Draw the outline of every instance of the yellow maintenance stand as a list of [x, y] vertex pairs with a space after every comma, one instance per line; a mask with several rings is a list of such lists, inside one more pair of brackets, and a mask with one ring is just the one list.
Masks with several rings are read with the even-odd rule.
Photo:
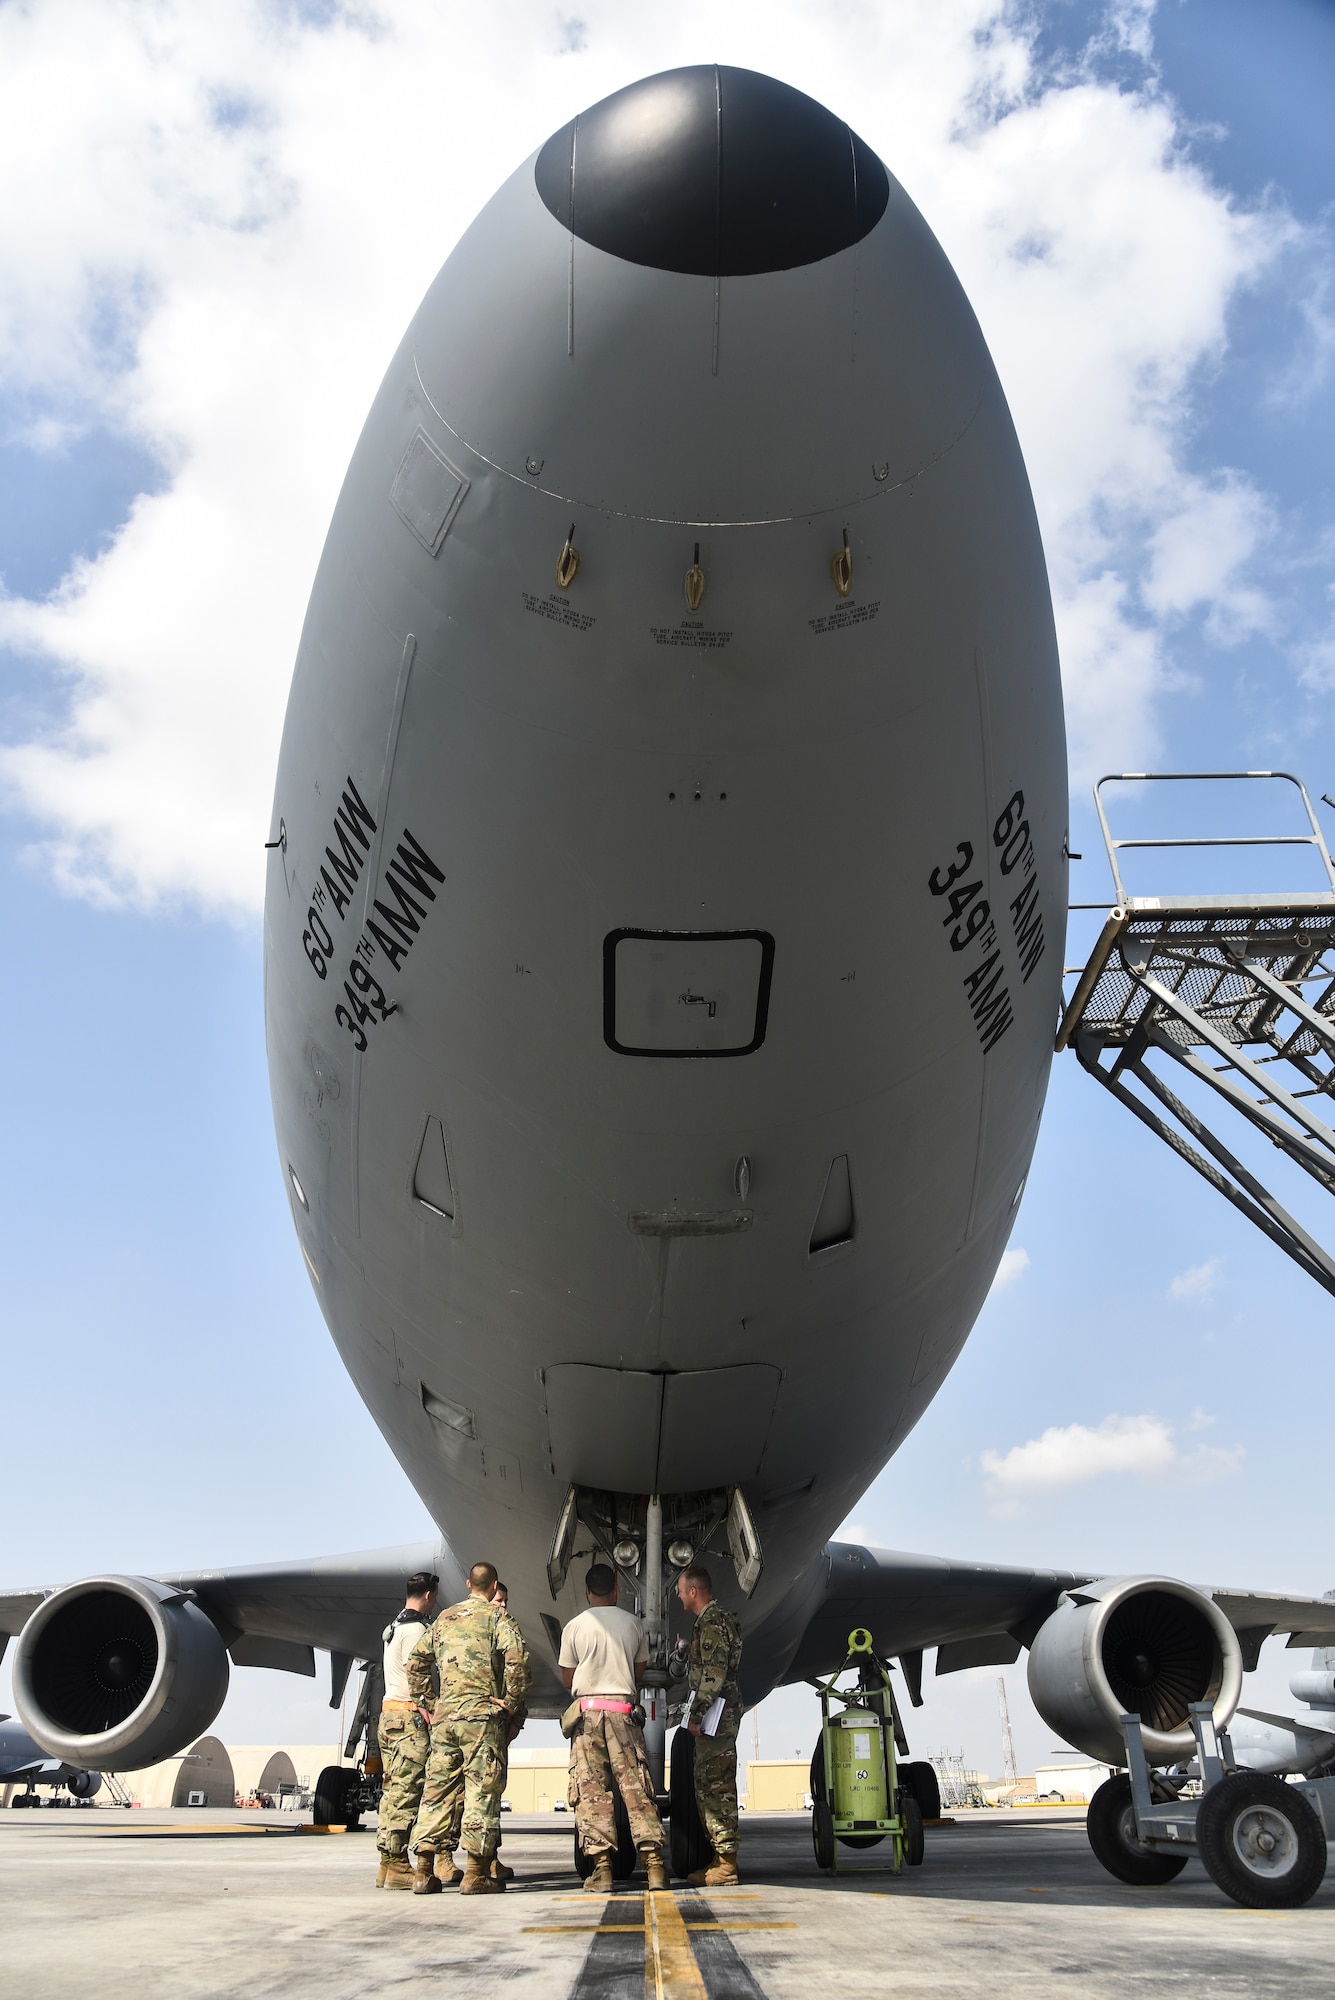
[[[826, 1873], [839, 1872], [838, 1845], [863, 1849], [891, 1839], [891, 1857], [880, 1863], [898, 1875], [906, 1864], [920, 1865], [924, 1854], [923, 1817], [918, 1803], [899, 1779], [897, 1752], [901, 1738], [888, 1665], [875, 1652], [871, 1634], [861, 1627], [850, 1633], [846, 1661], [828, 1681], [813, 1682], [822, 1706], [821, 1732], [811, 1765], [812, 1829], [816, 1863]], [[842, 1690], [837, 1684], [841, 1675], [856, 1672], [856, 1684]]]

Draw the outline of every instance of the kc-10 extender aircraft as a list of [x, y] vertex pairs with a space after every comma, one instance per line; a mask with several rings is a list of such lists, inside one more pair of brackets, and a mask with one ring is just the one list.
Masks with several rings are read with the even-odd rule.
[[1037, 1136], [1059, 1005], [1067, 884], [1067, 776], [1057, 653], [1041, 541], [1016, 435], [980, 329], [942, 250], [898, 182], [845, 123], [794, 89], [749, 71], [700, 66], [645, 79], [560, 129], [496, 194], [448, 258], [387, 371], [338, 500], [299, 648], [277, 778], [266, 916], [267, 1041], [282, 1173], [315, 1294], [358, 1391], [442, 1530], [440, 1543], [277, 1566], [148, 1579], [110, 1575], [0, 1598], [22, 1722], [45, 1750], [83, 1768], [132, 1769], [183, 1749], [218, 1713], [232, 1661], [314, 1673], [312, 1647], [330, 1649], [336, 1700], [353, 1660], [372, 1658], [407, 1571], [430, 1562], [455, 1598], [476, 1556], [497, 1562], [534, 1644], [536, 1713], [562, 1706], [554, 1649], [592, 1548], [613, 1558], [650, 1627], [650, 1748], [659, 1760], [672, 1689], [673, 1569], [704, 1550], [745, 1625], [744, 1699], [839, 1665], [851, 1626], [868, 1626], [919, 1698], [923, 1648], [938, 1647], [937, 1672], [1029, 1656], [1034, 1699], [1053, 1729], [1090, 1754], [1121, 1761], [1120, 1710], [1140, 1713], [1151, 1759], [1190, 1753], [1189, 1702], [1210, 1699], [1222, 1724], [1268, 1631], [1335, 1637], [1332, 1604], [902, 1555], [828, 1540], [920, 1416], [963, 1347], [1010, 1235]]

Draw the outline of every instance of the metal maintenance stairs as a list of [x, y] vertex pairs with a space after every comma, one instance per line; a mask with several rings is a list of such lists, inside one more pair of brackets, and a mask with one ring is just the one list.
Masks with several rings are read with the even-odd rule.
[[[1335, 1261], [1151, 1065], [1151, 1057], [1168, 1059], [1227, 1104], [1329, 1193], [1335, 1190], [1335, 996], [1335, 870], [1304, 786], [1287, 772], [1118, 774], [1099, 780], [1095, 795], [1117, 899], [1067, 1004], [1057, 1035], [1056, 1049], [1071, 1047], [1086, 1070], [1328, 1291], [1335, 1295]], [[1280, 779], [1297, 786], [1311, 831], [1307, 834], [1165, 839], [1114, 839], [1102, 792], [1108, 783]], [[1129, 896], [1125, 893], [1119, 857], [1127, 848], [1248, 847], [1305, 845], [1316, 852], [1328, 885], [1324, 890], [1252, 895]]]

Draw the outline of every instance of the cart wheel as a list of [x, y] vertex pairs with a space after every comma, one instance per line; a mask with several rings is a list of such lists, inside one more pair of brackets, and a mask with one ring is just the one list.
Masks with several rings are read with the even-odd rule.
[[812, 1823], [813, 1849], [817, 1865], [823, 1872], [833, 1872], [835, 1860], [835, 1847], [831, 1809], [827, 1798], [813, 1796]]
[[694, 1776], [694, 1740], [687, 1728], [680, 1727], [673, 1734], [670, 1763], [670, 1857], [672, 1874], [683, 1878], [710, 1866], [713, 1860], [713, 1849], [699, 1813]]
[[1307, 1800], [1277, 1776], [1241, 1771], [1226, 1777], [1204, 1794], [1196, 1812], [1196, 1834], [1201, 1857], [1212, 1880], [1233, 1902], [1252, 1908], [1291, 1908], [1307, 1903], [1322, 1883], [1326, 1867], [1326, 1842], [1320, 1821]]
[[812, 1800], [812, 1828], [813, 1848], [817, 1865], [823, 1872], [832, 1872], [835, 1864], [835, 1839], [833, 1829], [833, 1817], [825, 1771], [823, 1739], [818, 1741], [811, 1759], [809, 1781]]
[[925, 1843], [922, 1813], [916, 1800], [905, 1791], [901, 1793], [901, 1809], [904, 1820], [904, 1858], [908, 1865], [919, 1866], [924, 1861]]
[[1106, 1780], [1096, 1791], [1088, 1806], [1086, 1833], [1096, 1859], [1114, 1877], [1135, 1887], [1162, 1884], [1174, 1879], [1188, 1863], [1189, 1853], [1175, 1854], [1142, 1849], [1136, 1840], [1132, 1792], [1129, 1775], [1121, 1774]]

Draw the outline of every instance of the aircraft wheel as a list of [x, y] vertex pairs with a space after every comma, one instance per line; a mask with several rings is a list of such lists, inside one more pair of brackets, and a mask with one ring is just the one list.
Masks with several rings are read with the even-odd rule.
[[904, 1845], [904, 1859], [909, 1866], [920, 1866], [924, 1860], [925, 1848], [923, 1817], [917, 1801], [905, 1791], [901, 1796], [901, 1809], [905, 1822]]
[[899, 1782], [916, 1802], [923, 1822], [938, 1820], [941, 1815], [941, 1797], [937, 1774], [930, 1762], [919, 1761], [900, 1764], [898, 1768]]
[[341, 1826], [353, 1828], [359, 1824], [360, 1812], [354, 1808], [353, 1799], [360, 1782], [359, 1773], [342, 1766], [324, 1768], [319, 1775], [313, 1796], [313, 1824], [320, 1826]]
[[[620, 1882], [629, 1879], [634, 1872], [638, 1859], [624, 1801], [613, 1785], [614, 1817], [617, 1840], [612, 1866], [614, 1879]], [[574, 1865], [580, 1880], [586, 1880], [593, 1871], [595, 1858], [584, 1853], [578, 1828], [574, 1835]]]
[[1086, 1824], [1087, 1838], [1097, 1860], [1114, 1877], [1135, 1887], [1162, 1884], [1174, 1879], [1187, 1864], [1189, 1853], [1175, 1854], [1141, 1849], [1135, 1838], [1133, 1803], [1130, 1778], [1123, 1773], [1106, 1780], [1096, 1791], [1089, 1804]]
[[670, 1859], [672, 1874], [683, 1878], [710, 1866], [713, 1860], [713, 1850], [699, 1813], [694, 1777], [694, 1739], [687, 1728], [681, 1727], [675, 1731], [672, 1742], [670, 1770]]
[[1326, 1871], [1327, 1849], [1321, 1823], [1307, 1800], [1276, 1775], [1239, 1771], [1223, 1779], [1202, 1796], [1196, 1815], [1197, 1844], [1207, 1872], [1218, 1887], [1237, 1904], [1254, 1908], [1292, 1908], [1307, 1903], [1320, 1887]]

